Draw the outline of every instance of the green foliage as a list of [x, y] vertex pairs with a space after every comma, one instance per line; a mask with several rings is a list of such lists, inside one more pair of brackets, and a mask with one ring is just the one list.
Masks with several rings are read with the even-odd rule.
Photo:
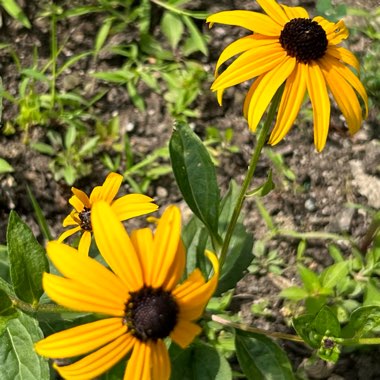
[[28, 19], [22, 10], [22, 9], [15, 0], [0, 0], [0, 7], [4, 8], [5, 11], [11, 16], [19, 22], [25, 27], [27, 28], [31, 28], [31, 25]]

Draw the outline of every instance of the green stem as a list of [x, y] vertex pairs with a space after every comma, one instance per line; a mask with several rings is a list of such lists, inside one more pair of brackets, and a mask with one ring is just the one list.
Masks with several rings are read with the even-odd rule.
[[356, 345], [376, 345], [380, 344], [380, 337], [376, 337], [372, 338], [365, 338], [347, 339], [343, 340], [340, 344], [345, 346]]
[[33, 305], [23, 301], [18, 298], [14, 296], [9, 295], [12, 301], [12, 304], [18, 309], [26, 313], [32, 314], [39, 313], [64, 313], [62, 312], [69, 313], [78, 313], [77, 311], [73, 311], [65, 308], [59, 305], [51, 304], [41, 304]]
[[232, 236], [238, 219], [243, 205], [246, 194], [256, 169], [257, 164], [262, 150], [265, 144], [270, 127], [274, 119], [275, 115], [282, 93], [282, 86], [277, 92], [273, 98], [264, 124], [259, 133], [254, 151], [250, 161], [249, 167], [242, 185], [231, 219], [229, 223], [222, 247], [219, 260], [220, 262], [220, 268], [222, 268], [226, 258]]
[[344, 240], [350, 242], [351, 244], [355, 244], [354, 243], [350, 237], [321, 231], [316, 231], [308, 232], [304, 233], [291, 230], [281, 229], [275, 229], [273, 233], [272, 232], [272, 236], [279, 236], [295, 238], [303, 240], [304, 239], [308, 240], [309, 239], [319, 239], [328, 240], [328, 239], [336, 241], [340, 240]]
[[53, 109], [55, 104], [56, 92], [56, 86], [57, 56], [57, 20], [55, 10], [54, 8], [51, 18], [52, 16], [51, 23], [51, 50], [52, 68], [51, 91], [51, 108]]
[[225, 326], [227, 326], [241, 330], [249, 332], [256, 333], [268, 336], [277, 339], [281, 339], [298, 342], [304, 342], [303, 339], [296, 335], [288, 334], [287, 333], [273, 332], [266, 330], [258, 328], [254, 328], [246, 325], [233, 322], [216, 315], [211, 315], [211, 320], [212, 320]]

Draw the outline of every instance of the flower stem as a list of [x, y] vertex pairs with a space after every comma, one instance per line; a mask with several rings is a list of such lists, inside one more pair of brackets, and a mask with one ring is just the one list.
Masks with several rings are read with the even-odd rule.
[[231, 219], [229, 223], [222, 247], [219, 259], [220, 263], [220, 268], [222, 268], [226, 258], [230, 242], [245, 199], [247, 191], [254, 175], [261, 152], [265, 144], [270, 127], [274, 119], [280, 100], [283, 88], [283, 86], [281, 86], [273, 98], [269, 109], [267, 117], [263, 126], [260, 130], [255, 148], [249, 164], [249, 167], [242, 185], [240, 191]]

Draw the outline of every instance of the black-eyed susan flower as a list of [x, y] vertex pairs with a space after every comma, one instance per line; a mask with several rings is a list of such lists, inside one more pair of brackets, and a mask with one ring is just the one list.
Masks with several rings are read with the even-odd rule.
[[76, 226], [60, 234], [58, 242], [62, 242], [68, 237], [80, 231], [82, 232], [78, 248], [79, 252], [88, 255], [91, 239], [92, 226], [91, 219], [91, 212], [93, 204], [98, 201], [102, 200], [108, 203], [116, 214], [119, 220], [122, 221], [138, 216], [153, 212], [157, 210], [158, 206], [153, 203], [153, 199], [147, 196], [140, 194], [128, 194], [116, 199], [114, 199], [118, 192], [122, 182], [123, 177], [119, 174], [111, 172], [107, 177], [101, 186], [96, 186], [92, 191], [89, 198], [82, 190], [72, 187], [73, 195], [68, 202], [73, 206], [74, 210], [63, 220], [63, 227], [72, 226]]
[[[220, 56], [216, 66], [216, 78], [211, 88], [216, 92], [220, 104], [225, 89], [248, 80], [256, 78], [249, 90], [244, 103], [244, 114], [251, 130], [255, 130], [269, 103], [280, 86], [285, 82], [284, 90], [279, 107], [276, 122], [268, 142], [273, 145], [282, 140], [292, 126], [301, 106], [306, 90], [309, 95], [313, 109], [314, 123], [314, 141], [318, 152], [324, 148], [328, 134], [330, 115], [329, 89], [346, 120], [350, 134], [357, 132], [362, 122], [362, 110], [356, 93], [362, 98], [366, 109], [365, 118], [368, 112], [367, 94], [359, 79], [348, 66], [352, 66], [359, 74], [359, 62], [349, 50], [337, 45], [350, 35], [343, 21], [332, 23], [321, 17], [310, 19], [307, 11], [301, 7], [291, 7], [280, 5], [274, 0], [256, 0], [267, 14], [241, 10], [219, 12], [207, 18], [209, 24], [218, 23], [239, 26], [249, 30], [254, 33], [239, 39], [227, 46]], [[221, 65], [236, 55], [240, 55], [219, 75], [218, 71]]]
[[218, 281], [219, 267], [217, 258], [213, 253], [205, 251], [212, 264], [214, 273], [207, 283], [199, 269], [195, 269], [183, 283], [178, 285], [185, 266], [185, 251], [180, 238], [181, 225], [179, 209], [174, 206], [169, 206], [160, 219], [154, 234], [147, 228], [134, 231], [130, 238], [110, 206], [101, 200], [93, 205], [92, 220], [95, 240], [100, 252], [112, 271], [107, 269], [97, 261], [85, 255], [78, 255], [75, 249], [57, 242], [48, 243], [47, 250], [49, 257], [64, 277], [44, 273], [43, 284], [46, 293], [57, 303], [74, 310], [104, 314], [106, 318], [56, 333], [36, 343], [35, 348], [40, 355], [56, 359], [63, 358], [71, 358], [88, 354], [72, 364], [55, 367], [63, 378], [74, 380], [93, 379], [106, 371], [131, 352], [123, 379], [134, 380], [167, 380], [170, 376], [170, 362], [165, 341], [168, 336], [181, 347], [186, 348], [200, 332], [201, 328], [194, 322], [201, 316], [206, 305], [215, 290]]

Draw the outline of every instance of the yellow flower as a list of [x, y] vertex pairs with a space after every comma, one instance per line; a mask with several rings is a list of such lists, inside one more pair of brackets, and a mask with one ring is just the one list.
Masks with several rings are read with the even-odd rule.
[[214, 274], [207, 283], [198, 268], [182, 284], [178, 285], [185, 266], [185, 250], [180, 238], [181, 226], [179, 209], [174, 206], [168, 207], [159, 221], [154, 236], [149, 228], [135, 230], [130, 238], [110, 206], [101, 201], [94, 204], [92, 211], [92, 219], [95, 241], [103, 257], [113, 272], [107, 269], [97, 261], [85, 255], [78, 255], [75, 249], [57, 242], [49, 242], [47, 248], [48, 255], [63, 277], [45, 273], [43, 279], [44, 289], [51, 299], [64, 306], [74, 310], [105, 314], [107, 318], [72, 328], [52, 335], [36, 343], [35, 348], [40, 355], [57, 359], [74, 357], [90, 353], [69, 366], [54, 365], [63, 378], [74, 380], [92, 379], [105, 372], [132, 351], [125, 372], [124, 379], [133, 380], [167, 380], [170, 376], [170, 360], [164, 340], [169, 337], [181, 347], [186, 348], [200, 332], [201, 328], [193, 322], [201, 316], [206, 305], [216, 288], [219, 272], [218, 260], [213, 253], [205, 251], [213, 266]]
[[[366, 91], [358, 78], [347, 65], [352, 66], [359, 74], [359, 63], [353, 54], [346, 49], [337, 45], [350, 35], [343, 21], [332, 23], [321, 17], [310, 19], [306, 10], [301, 7], [290, 7], [277, 4], [275, 0], [256, 0], [267, 14], [241, 10], [219, 12], [207, 18], [211, 27], [214, 22], [243, 27], [255, 33], [235, 41], [225, 48], [216, 64], [216, 78], [211, 88], [216, 92], [220, 104], [225, 89], [253, 78], [258, 77], [250, 87], [244, 103], [244, 114], [251, 130], [255, 131], [258, 124], [269, 103], [280, 86], [285, 82], [284, 90], [278, 110], [277, 119], [269, 140], [270, 145], [277, 144], [288, 132], [298, 113], [307, 90], [312, 104], [314, 119], [314, 140], [317, 151], [324, 149], [328, 133], [330, 114], [330, 102], [327, 87], [330, 90], [346, 120], [350, 134], [357, 132], [362, 122], [362, 112], [356, 92], [360, 95], [366, 107], [365, 118], [368, 112], [368, 101]], [[228, 60], [238, 54], [240, 55], [222, 74], [218, 75], [219, 67]]]
[[153, 199], [147, 196], [140, 194], [127, 194], [115, 200], [114, 199], [121, 185], [123, 177], [119, 174], [111, 172], [105, 180], [102, 186], [96, 186], [92, 191], [89, 197], [82, 191], [73, 187], [71, 189], [74, 195], [70, 198], [69, 202], [75, 209], [63, 220], [63, 227], [72, 226], [76, 226], [64, 232], [58, 237], [58, 242], [62, 242], [68, 237], [79, 231], [83, 232], [79, 243], [78, 252], [88, 255], [91, 239], [92, 226], [91, 219], [91, 211], [95, 202], [102, 200], [108, 203], [116, 214], [120, 222], [131, 218], [156, 211], [158, 208], [157, 204], [152, 203]]

